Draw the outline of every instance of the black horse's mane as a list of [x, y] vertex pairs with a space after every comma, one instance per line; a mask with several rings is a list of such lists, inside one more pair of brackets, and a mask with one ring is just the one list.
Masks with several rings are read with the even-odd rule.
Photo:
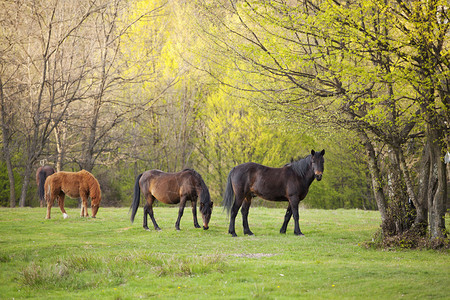
[[309, 155], [303, 158], [297, 158], [297, 160], [295, 160], [292, 158], [291, 157], [291, 162], [285, 165], [286, 166], [290, 166], [298, 176], [304, 177], [305, 176], [309, 166], [310, 166], [311, 156], [312, 155]]

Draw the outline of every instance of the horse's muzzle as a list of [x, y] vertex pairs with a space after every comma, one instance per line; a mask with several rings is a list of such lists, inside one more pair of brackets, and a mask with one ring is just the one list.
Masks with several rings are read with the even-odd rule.
[[315, 174], [315, 178], [318, 182], [319, 181], [322, 179], [322, 174]]
[[203, 226], [203, 230], [208, 230], [209, 228], [209, 226]]

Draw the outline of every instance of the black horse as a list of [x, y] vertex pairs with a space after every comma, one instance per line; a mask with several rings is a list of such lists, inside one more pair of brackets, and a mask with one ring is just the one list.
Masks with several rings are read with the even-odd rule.
[[44, 186], [46, 178], [51, 175], [55, 173], [55, 169], [47, 165], [38, 168], [36, 172], [36, 181], [38, 189], [38, 195], [40, 203], [40, 207], [43, 207], [45, 202], [44, 195]]
[[149, 230], [147, 223], [147, 214], [150, 216], [155, 230], [161, 230], [154, 217], [152, 205], [155, 200], [168, 204], [175, 204], [180, 203], [178, 217], [175, 226], [177, 230], [180, 230], [180, 221], [183, 214], [184, 208], [187, 201], [191, 201], [194, 224], [195, 228], [200, 228], [197, 219], [196, 203], [198, 198], [200, 198], [200, 210], [203, 220], [203, 229], [209, 229], [208, 225], [212, 214], [213, 204], [210, 199], [210, 193], [205, 183], [200, 175], [194, 170], [190, 169], [186, 169], [176, 173], [166, 173], [159, 170], [150, 170], [141, 174], [136, 178], [133, 201], [130, 210], [132, 210], [131, 217], [131, 222], [133, 222], [140, 202], [140, 191], [142, 191], [147, 202], [144, 207], [144, 211], [143, 226], [145, 230]]
[[283, 224], [279, 232], [284, 234], [292, 214], [295, 222], [294, 235], [303, 235], [299, 226], [299, 214], [298, 210], [299, 202], [305, 198], [308, 192], [310, 186], [314, 179], [321, 181], [324, 168], [324, 158], [325, 150], [318, 152], [312, 150], [310, 155], [304, 158], [290, 163], [281, 168], [272, 168], [254, 163], [244, 163], [233, 168], [229, 173], [223, 203], [229, 214], [231, 210], [229, 229], [229, 233], [233, 236], [237, 236], [235, 230], [235, 219], [240, 207], [242, 206], [241, 210], [243, 221], [244, 234], [253, 235], [248, 224], [248, 216], [251, 199], [256, 196], [272, 201], [289, 201], [289, 205], [286, 212]]

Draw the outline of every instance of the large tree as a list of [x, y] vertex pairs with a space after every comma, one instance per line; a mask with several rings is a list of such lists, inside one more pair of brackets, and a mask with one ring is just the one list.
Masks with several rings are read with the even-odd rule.
[[[207, 70], [215, 77], [232, 86], [236, 79], [228, 80], [222, 78], [224, 65], [232, 66], [241, 79], [236, 88], [258, 93], [266, 107], [278, 109], [289, 115], [297, 115], [299, 119], [319, 122], [326, 121], [349, 129], [355, 132], [366, 149], [374, 194], [381, 214], [383, 231], [387, 237], [408, 231], [411, 225], [407, 203], [409, 198], [418, 210], [414, 225], [419, 229], [428, 224], [432, 238], [444, 237], [445, 233], [444, 219], [447, 182], [443, 160], [444, 148], [448, 130], [443, 121], [448, 119], [449, 40], [447, 8], [444, 1], [269, 1], [234, 1], [202, 2], [203, 14], [211, 22], [201, 24], [202, 30], [212, 43], [212, 52], [221, 54], [222, 60], [210, 56], [211, 67]], [[413, 178], [413, 153], [406, 153], [407, 142], [414, 141], [424, 145], [418, 177]], [[225, 65], [224, 60], [232, 62]]]

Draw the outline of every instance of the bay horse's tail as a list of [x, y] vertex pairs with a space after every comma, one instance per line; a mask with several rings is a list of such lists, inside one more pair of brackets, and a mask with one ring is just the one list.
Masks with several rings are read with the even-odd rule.
[[43, 167], [39, 173], [39, 183], [38, 192], [39, 200], [42, 201], [44, 200], [45, 196], [45, 186], [44, 188], [46, 177], [47, 179], [47, 175]]
[[227, 214], [229, 214], [234, 203], [235, 196], [231, 180], [231, 176], [234, 170], [234, 167], [230, 172], [228, 176], [227, 181], [226, 187], [224, 195], [223, 202], [224, 209], [228, 210], [227, 211]]
[[142, 175], [143, 174], [141, 174], [137, 176], [135, 183], [133, 199], [132, 206], [131, 204], [130, 210], [132, 211], [131, 216], [131, 223], [135, 222], [134, 221], [135, 216], [139, 207], [140, 201], [140, 188], [139, 181]]

